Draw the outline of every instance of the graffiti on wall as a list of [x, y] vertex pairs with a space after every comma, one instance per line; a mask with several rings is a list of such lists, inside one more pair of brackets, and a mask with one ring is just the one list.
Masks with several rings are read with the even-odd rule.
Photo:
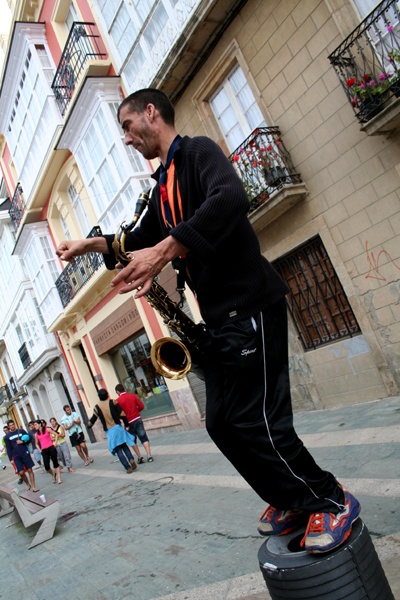
[[379, 251], [377, 255], [369, 249], [367, 240], [365, 244], [366, 250], [367, 261], [369, 265], [369, 270], [365, 278], [375, 279], [379, 281], [387, 281], [386, 277], [382, 274], [380, 270], [382, 263], [386, 264], [388, 262], [392, 263], [395, 268], [400, 271], [400, 267], [387, 251], [383, 248]]

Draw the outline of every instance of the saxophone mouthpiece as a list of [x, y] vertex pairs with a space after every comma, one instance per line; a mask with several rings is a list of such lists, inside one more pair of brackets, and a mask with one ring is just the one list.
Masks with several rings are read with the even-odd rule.
[[140, 193], [136, 203], [134, 215], [131, 222], [127, 224], [125, 222], [120, 226], [121, 230], [125, 233], [129, 233], [133, 228], [143, 213], [149, 202], [149, 195], [151, 190], [150, 186]]
[[144, 190], [140, 194], [136, 203], [135, 211], [134, 216], [133, 218], [137, 221], [140, 217], [149, 203], [149, 199], [151, 188], [149, 187]]

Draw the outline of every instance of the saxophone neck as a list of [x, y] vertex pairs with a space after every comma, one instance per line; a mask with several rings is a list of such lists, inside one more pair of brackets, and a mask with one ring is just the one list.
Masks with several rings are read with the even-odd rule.
[[128, 233], [133, 229], [148, 205], [149, 201], [151, 188], [149, 187], [142, 191], [139, 196], [136, 203], [134, 215], [132, 221], [128, 223], [123, 222], [115, 234], [112, 245], [116, 258], [124, 265], [128, 264], [129, 258], [125, 250], [125, 240]]

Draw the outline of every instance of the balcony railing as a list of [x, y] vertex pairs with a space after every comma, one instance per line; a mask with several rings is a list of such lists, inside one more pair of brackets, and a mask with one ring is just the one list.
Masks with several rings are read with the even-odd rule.
[[[104, 263], [102, 255], [97, 253], [91, 253], [81, 256], [75, 258], [76, 263], [69, 263], [64, 269], [56, 281], [55, 285], [58, 291], [63, 307], [66, 307], [87, 282]], [[101, 235], [101, 228], [96, 225], [91, 231], [87, 237], [96, 237]]]
[[14, 396], [18, 394], [18, 387], [13, 377], [11, 377], [9, 381], [9, 386], [11, 390], [12, 395]]
[[250, 213], [267, 201], [273, 193], [289, 184], [301, 183], [300, 175], [296, 172], [289, 153], [285, 147], [278, 127], [260, 127], [252, 132], [250, 136], [230, 155], [229, 159], [238, 171], [250, 201]]
[[9, 387], [6, 383], [5, 385], [0, 387], [0, 405], [5, 401], [10, 400], [12, 397]]
[[63, 116], [74, 93], [76, 84], [86, 64], [90, 60], [99, 59], [107, 56], [101, 52], [97, 41], [100, 37], [95, 24], [87, 22], [74, 22], [70, 32], [55, 75], [51, 86], [61, 113]]
[[11, 202], [11, 206], [9, 210], [9, 215], [13, 224], [15, 232], [17, 230], [21, 222], [25, 212], [25, 208], [26, 208], [23, 196], [23, 191], [22, 187], [20, 183], [18, 183], [15, 189]]
[[328, 58], [334, 68], [358, 119], [361, 123], [365, 123], [377, 115], [385, 107], [385, 103], [396, 97], [400, 97], [400, 14], [398, 5], [396, 0], [383, 0], [340, 45]]
[[21, 362], [24, 369], [27, 369], [32, 363], [31, 357], [30, 356], [25, 342], [24, 342], [18, 351]]

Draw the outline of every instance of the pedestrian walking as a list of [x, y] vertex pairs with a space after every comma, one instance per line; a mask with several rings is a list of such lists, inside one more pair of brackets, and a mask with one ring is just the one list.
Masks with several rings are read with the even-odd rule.
[[108, 442], [108, 447], [112, 455], [116, 455], [128, 474], [132, 473], [137, 467], [128, 445], [134, 445], [134, 438], [121, 425], [121, 421], [123, 413], [119, 405], [109, 398], [108, 391], [103, 388], [98, 391], [100, 403], [95, 405], [93, 415], [89, 420], [87, 425], [90, 429], [99, 418], [106, 433]]
[[7, 423], [9, 429], [4, 438], [7, 454], [10, 461], [14, 466], [15, 471], [19, 476], [20, 480], [26, 484], [26, 491], [31, 491], [35, 492], [39, 491], [35, 484], [35, 477], [33, 471], [34, 463], [30, 455], [27, 445], [22, 439], [23, 435], [29, 437], [27, 433], [24, 429], [16, 427], [14, 421], [10, 419]]
[[136, 440], [133, 448], [138, 458], [138, 464], [144, 463], [144, 459], [141, 455], [139, 447], [137, 443], [137, 438], [139, 438], [145, 449], [147, 456], [147, 461], [152, 462], [154, 460], [151, 453], [150, 444], [140, 413], [144, 408], [144, 404], [136, 394], [128, 393], [125, 390], [124, 386], [121, 384], [117, 384], [115, 390], [118, 396], [117, 401], [119, 405], [125, 413], [128, 423], [128, 430]]
[[61, 423], [66, 431], [68, 432], [70, 442], [72, 447], [76, 449], [78, 454], [83, 461], [85, 466], [88, 466], [95, 461], [89, 456], [89, 452], [86, 443], [79, 415], [74, 410], [73, 412], [68, 404], [63, 407], [64, 413]]
[[[47, 426], [47, 422], [42, 419], [35, 420], [36, 438], [36, 448], [41, 451], [45, 470], [51, 475], [53, 483], [62, 484], [61, 475], [61, 471], [58, 459], [56, 448], [55, 448], [51, 434], [51, 427]], [[54, 472], [50, 465], [50, 461], [53, 463]]]
[[68, 444], [66, 440], [66, 433], [64, 427], [58, 423], [56, 418], [52, 417], [50, 420], [50, 425], [53, 432], [57, 435], [54, 441], [54, 444], [56, 448], [59, 463], [61, 463], [66, 467], [69, 472], [74, 472], [71, 455]]

